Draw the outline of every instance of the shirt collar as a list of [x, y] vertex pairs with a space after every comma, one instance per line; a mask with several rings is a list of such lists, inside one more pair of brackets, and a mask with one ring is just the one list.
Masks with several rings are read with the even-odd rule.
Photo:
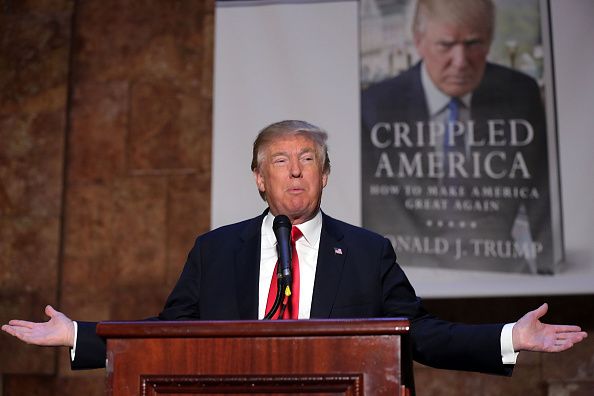
[[[320, 238], [322, 225], [322, 214], [320, 209], [312, 219], [311, 219], [297, 226], [302, 233], [304, 238], [310, 246], [317, 246]], [[272, 228], [274, 217], [269, 211], [264, 218], [262, 226], [262, 243], [266, 246], [275, 246], [277, 242]]]
[[[445, 94], [434, 84], [429, 75], [424, 62], [421, 62], [421, 81], [425, 96], [430, 117], [433, 117], [444, 110], [447, 106], [451, 98], [450, 96]], [[466, 108], [470, 108], [470, 104], [472, 97], [472, 92], [469, 93], [459, 98]]]

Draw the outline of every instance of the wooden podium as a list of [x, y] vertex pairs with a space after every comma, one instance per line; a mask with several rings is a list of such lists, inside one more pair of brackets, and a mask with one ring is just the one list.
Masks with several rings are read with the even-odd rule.
[[350, 320], [223, 321], [211, 322], [103, 322], [98, 325], [97, 333], [107, 339], [107, 394], [115, 396], [146, 395], [230, 395], [234, 394], [283, 395], [396, 395], [401, 396], [413, 394], [412, 363], [409, 353], [408, 339], [409, 321], [396, 319], [357, 319]]

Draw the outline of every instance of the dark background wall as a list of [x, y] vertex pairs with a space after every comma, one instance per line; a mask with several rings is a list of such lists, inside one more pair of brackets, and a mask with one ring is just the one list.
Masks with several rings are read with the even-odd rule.
[[[43, 308], [49, 303], [76, 319], [89, 320], [143, 318], [157, 313], [176, 279], [195, 236], [209, 229], [214, 19], [214, 1], [178, 0], [85, 0], [3, 0], [0, 13], [0, 323], [16, 318], [44, 321]], [[418, 395], [572, 395], [560, 392], [594, 379], [594, 337], [569, 352], [553, 355], [522, 353], [512, 379], [436, 370], [416, 365]], [[103, 395], [105, 371], [70, 372], [67, 350], [27, 346], [0, 334], [0, 395]], [[427, 300], [428, 309], [447, 319], [471, 322], [510, 321], [547, 300], [551, 305], [550, 322], [572, 322], [594, 331], [594, 296], [458, 300]]]

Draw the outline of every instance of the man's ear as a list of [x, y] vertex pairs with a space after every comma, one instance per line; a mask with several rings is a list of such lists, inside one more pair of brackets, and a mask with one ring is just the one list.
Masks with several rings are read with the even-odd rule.
[[322, 176], [322, 188], [325, 188], [327, 184], [328, 179], [328, 175], [330, 174], [327, 173], [323, 173]]
[[265, 192], [265, 181], [264, 177], [261, 172], [257, 169], [253, 171], [253, 175], [254, 177], [259, 191], [263, 193]]

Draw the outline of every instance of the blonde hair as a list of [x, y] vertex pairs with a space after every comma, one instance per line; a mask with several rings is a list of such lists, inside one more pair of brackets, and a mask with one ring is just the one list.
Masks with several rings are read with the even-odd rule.
[[495, 8], [493, 2], [489, 0], [418, 0], [414, 12], [412, 27], [413, 36], [417, 37], [425, 33], [427, 22], [431, 20], [443, 21], [458, 25], [466, 25], [484, 29], [488, 32], [489, 40], [492, 40], [495, 22]]

